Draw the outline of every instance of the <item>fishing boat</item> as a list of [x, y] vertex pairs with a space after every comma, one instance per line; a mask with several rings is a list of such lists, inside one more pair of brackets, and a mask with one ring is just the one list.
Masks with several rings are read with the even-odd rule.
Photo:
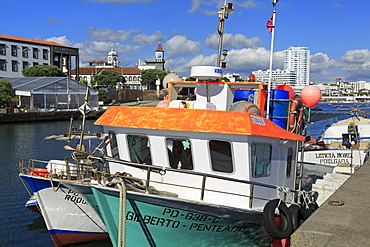
[[[167, 246], [169, 244], [196, 246], [270, 246], [274, 239], [283, 239], [289, 237], [293, 230], [292, 215], [286, 205], [296, 204], [292, 198], [300, 195], [314, 202], [310, 193], [295, 191], [298, 147], [306, 140], [304, 136], [289, 131], [288, 117], [282, 117], [275, 111], [286, 101], [283, 108], [287, 116], [289, 115], [288, 99], [284, 100], [271, 98], [270, 111], [270, 119], [264, 117], [267, 99], [266, 84], [259, 82], [223, 82], [217, 79], [222, 77], [220, 68], [209, 66], [197, 66], [192, 68], [192, 77], [196, 77], [198, 81], [168, 81], [168, 99], [157, 105], [166, 107], [137, 107], [111, 106], [94, 124], [103, 126], [111, 141], [107, 147], [107, 154], [103, 157], [87, 156], [91, 160], [109, 163], [110, 177], [103, 173], [99, 177], [107, 181], [94, 184], [84, 182], [62, 181], [63, 185], [85, 196], [91, 204], [96, 204], [109, 233], [113, 245]], [[279, 209], [283, 227], [279, 228], [275, 222], [275, 208]], [[246, 100], [240, 100], [240, 91], [245, 91], [244, 95], [253, 94], [253, 103]], [[185, 99], [177, 99], [182, 90], [196, 93]], [[89, 154], [66, 146], [66, 148], [78, 153]]]
[[304, 155], [304, 161], [323, 165], [331, 167], [334, 167], [338, 165], [344, 166], [346, 164], [347, 166], [354, 167], [362, 165], [364, 161], [367, 152], [364, 152], [369, 148], [370, 132], [370, 119], [365, 115], [360, 115], [358, 110], [350, 113], [350, 115], [340, 119], [336, 118], [331, 122], [327, 124], [317, 139], [316, 143], [314, 143], [305, 148]]
[[[81, 162], [85, 157], [78, 154], [63, 160], [54, 160], [44, 161], [28, 159], [19, 160], [20, 172], [19, 176], [31, 196], [25, 206], [30, 210], [40, 212], [42, 215], [52, 240], [56, 246], [62, 246], [79, 243], [100, 240], [109, 238], [107, 230], [97, 210], [93, 209], [96, 205], [87, 202], [87, 200], [84, 196], [69, 189], [60, 183], [60, 180], [77, 180], [94, 169], [90, 161]], [[73, 119], [71, 118], [69, 131], [63, 135], [57, 135], [45, 138], [45, 140], [54, 140], [67, 141], [70, 145], [75, 140], [79, 142], [75, 146], [80, 150], [85, 150], [86, 145], [84, 141], [91, 141], [92, 139], [103, 140], [107, 140], [104, 135], [100, 134], [84, 133], [83, 129], [80, 133], [76, 133], [72, 127], [72, 123]]]

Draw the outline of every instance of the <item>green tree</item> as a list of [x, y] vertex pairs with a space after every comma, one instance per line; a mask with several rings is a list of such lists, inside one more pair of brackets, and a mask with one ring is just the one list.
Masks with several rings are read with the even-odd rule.
[[107, 91], [103, 89], [100, 89], [98, 90], [99, 94], [99, 101], [103, 101], [105, 105], [106, 104], [107, 104], [111, 102], [111, 99], [108, 92]]
[[0, 80], [0, 107], [7, 107], [11, 101], [14, 97], [14, 93], [12, 88], [12, 84], [8, 81], [4, 80]]
[[117, 82], [125, 83], [125, 80], [122, 75], [119, 72], [107, 70], [103, 70], [99, 75], [95, 75], [94, 78], [95, 82], [96, 80], [97, 85], [110, 87], [111, 88], [115, 86]]
[[164, 78], [167, 74], [166, 72], [161, 70], [155, 69], [147, 69], [142, 72], [141, 79], [141, 84], [144, 85], [150, 86], [151, 85], [156, 85], [156, 80], [159, 78], [161, 82], [162, 82]]
[[62, 70], [56, 66], [54, 65], [37, 65], [35, 66], [26, 68], [22, 70], [22, 72], [23, 76], [28, 77], [44, 77], [42, 76], [51, 77], [66, 77], [66, 74], [62, 72]]

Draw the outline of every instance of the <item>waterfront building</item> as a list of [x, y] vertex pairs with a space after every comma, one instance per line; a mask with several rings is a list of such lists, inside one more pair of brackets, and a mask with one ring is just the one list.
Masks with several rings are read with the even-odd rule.
[[[71, 60], [73, 56], [75, 59], [75, 64], [79, 64], [79, 48], [69, 47], [53, 42], [44, 41], [10, 36], [4, 35], [0, 35], [0, 77], [22, 77], [22, 70], [29, 67], [39, 65], [54, 65], [58, 67], [70, 77], [72, 72], [71, 65]], [[79, 70], [77, 65], [77, 70], [73, 71], [79, 78]]]
[[309, 85], [310, 61], [310, 52], [307, 47], [289, 47], [288, 49], [284, 51], [284, 70], [288, 70], [297, 72], [296, 73], [297, 78], [296, 81], [296, 85]]
[[[273, 88], [277, 86], [278, 85], [285, 84], [289, 85], [293, 87], [297, 85], [296, 83], [297, 77], [297, 76], [295, 71], [288, 70], [284, 70], [276, 69], [277, 70], [272, 70], [271, 87]], [[269, 82], [270, 70], [262, 71], [264, 70], [259, 70], [255, 71], [251, 71], [256, 77], [256, 81], [265, 82]]]

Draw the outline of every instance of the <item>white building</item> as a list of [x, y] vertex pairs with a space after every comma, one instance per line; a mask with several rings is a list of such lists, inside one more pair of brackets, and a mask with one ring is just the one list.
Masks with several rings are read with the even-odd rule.
[[[271, 87], [273, 88], [277, 86], [278, 85], [285, 84], [289, 85], [293, 87], [296, 86], [297, 76], [295, 71], [287, 70], [282, 70], [278, 69], [276, 70], [272, 70]], [[265, 82], [269, 82], [270, 70], [262, 71], [264, 70], [259, 70], [255, 71], [251, 71], [256, 77], [256, 81]]]
[[[39, 65], [55, 65], [60, 68], [63, 72], [67, 73], [70, 78], [71, 75], [71, 58], [75, 56], [75, 64], [79, 64], [79, 49], [62, 45], [55, 42], [49, 42], [16, 37], [4, 35], [0, 35], [0, 77], [22, 77], [22, 70], [29, 67]], [[78, 74], [79, 70], [74, 71]]]
[[299, 85], [309, 85], [310, 61], [310, 52], [307, 47], [289, 47], [288, 49], [284, 51], [284, 70], [288, 70], [295, 71], [297, 76], [296, 84]]

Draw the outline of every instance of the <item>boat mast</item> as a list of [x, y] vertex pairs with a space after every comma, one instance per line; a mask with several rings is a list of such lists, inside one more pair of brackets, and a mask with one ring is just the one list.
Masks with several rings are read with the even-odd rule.
[[[280, 0], [272, 0], [273, 10], [272, 16], [269, 21], [268, 20], [267, 26], [269, 30], [267, 31], [271, 32], [271, 40], [270, 55], [269, 73], [268, 90], [267, 103], [267, 107], [266, 118], [269, 119], [270, 109], [271, 88], [272, 78], [272, 64], [274, 45], [274, 39], [275, 29], [276, 9], [276, 3]], [[271, 19], [271, 24], [270, 22]], [[271, 27], [271, 31], [270, 30]]]
[[224, 61], [227, 55], [228, 50], [223, 50], [223, 57], [221, 60], [221, 53], [223, 40], [224, 26], [225, 19], [228, 19], [228, 15], [233, 11], [234, 11], [232, 3], [227, 3], [226, 5], [227, 0], [225, 0], [224, 5], [218, 13], [218, 30], [219, 38], [218, 53], [216, 66], [219, 67], [221, 67], [221, 61]]

